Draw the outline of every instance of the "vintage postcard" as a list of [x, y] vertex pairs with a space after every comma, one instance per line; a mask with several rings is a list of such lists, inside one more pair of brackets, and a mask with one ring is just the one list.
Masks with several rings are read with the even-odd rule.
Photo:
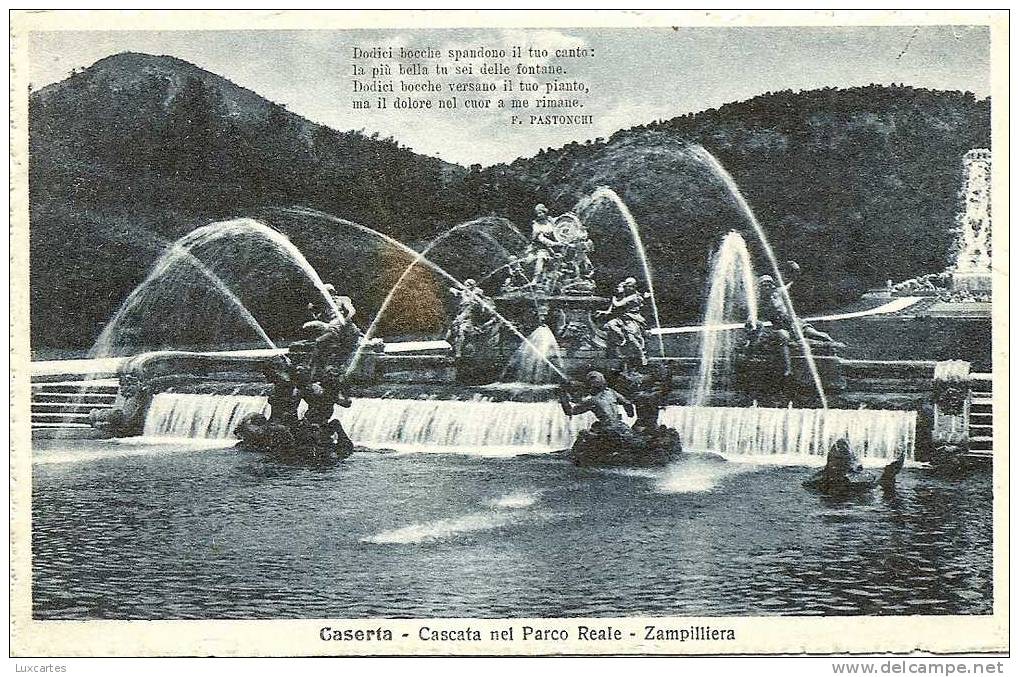
[[25, 11], [12, 13], [11, 631], [13, 656], [185, 656], [979, 653], [1008, 651], [1008, 12], [419, 12]]

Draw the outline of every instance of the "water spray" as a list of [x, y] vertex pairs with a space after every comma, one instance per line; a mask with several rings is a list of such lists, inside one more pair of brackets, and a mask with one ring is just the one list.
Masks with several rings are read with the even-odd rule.
[[792, 317], [793, 329], [800, 344], [820, 400], [823, 409], [827, 409], [827, 401], [811, 348], [802, 331], [777, 260], [765, 232], [732, 177], [712, 154], [698, 144], [691, 148], [695, 157], [708, 166], [726, 187], [738, 206], [754, 229], [764, 249], [784, 301]]
[[[308, 208], [298, 208], [294, 207], [283, 210], [295, 215], [324, 219], [356, 229], [380, 239], [413, 257], [417, 257], [419, 253], [394, 238], [369, 227], [316, 210]], [[482, 306], [502, 323], [520, 339], [538, 353], [538, 349], [527, 337], [522, 334], [516, 326], [502, 315], [489, 303], [483, 299], [478, 299]], [[462, 286], [463, 282], [424, 256], [419, 261], [455, 285]], [[549, 366], [563, 381], [568, 381], [568, 377], [550, 361], [545, 358]], [[357, 352], [346, 372], [346, 376], [350, 376], [361, 352]]]
[[663, 339], [660, 331], [661, 325], [653, 279], [639, 227], [629, 209], [617, 193], [610, 188], [603, 186], [596, 189], [590, 196], [591, 203], [603, 200], [608, 200], [615, 206], [626, 222], [635, 245], [650, 295], [650, 303], [657, 330], [656, 336], [659, 347], [660, 358], [666, 356]]
[[109, 356], [117, 331], [121, 329], [120, 323], [142, 303], [152, 284], [171, 271], [177, 263], [185, 262], [204, 276], [232, 305], [251, 328], [273, 349], [278, 348], [243, 303], [225, 282], [192, 253], [192, 245], [184, 244], [185, 237], [170, 246], [168, 250], [159, 258], [147, 277], [130, 293], [114, 316], [103, 329], [99, 337], [89, 352], [90, 357], [96, 358]]
[[[475, 226], [486, 221], [489, 217], [483, 217], [459, 224], [446, 231], [435, 238], [422, 249], [402, 272], [390, 290], [380, 306], [373, 319], [365, 331], [365, 342], [372, 339], [379, 323], [395, 296], [396, 292], [410, 273], [427, 255], [433, 248], [455, 232], [467, 227]], [[503, 250], [504, 255], [508, 258], [509, 254], [494, 237], [480, 231], [479, 234], [485, 235]], [[364, 344], [358, 346], [357, 351], [360, 352]]]

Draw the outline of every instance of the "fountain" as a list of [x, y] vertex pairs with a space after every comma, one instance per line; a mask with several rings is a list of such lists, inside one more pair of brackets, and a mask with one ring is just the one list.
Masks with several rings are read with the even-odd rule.
[[958, 312], [969, 306], [973, 310], [973, 316], [990, 317], [989, 305], [980, 310], [979, 305], [991, 303], [992, 277], [991, 151], [987, 149], [972, 149], [963, 156], [963, 171], [964, 177], [959, 199], [961, 206], [956, 215], [955, 240], [949, 265], [943, 271], [924, 274], [894, 283], [888, 279], [884, 295], [896, 297], [930, 297], [949, 305], [948, 312]]
[[[581, 215], [602, 201], [614, 204], [631, 229], [648, 289], [642, 290], [634, 277], [621, 280], [611, 294], [600, 295], [590, 257], [593, 244], [583, 217], [570, 211], [553, 218], [538, 205], [529, 247], [518, 256], [499, 244], [491, 272], [461, 281], [429, 257], [455, 233], [481, 233], [506, 222], [488, 216], [454, 225], [417, 251], [369, 227], [306, 208], [283, 210], [302, 219], [323, 219], [382, 241], [408, 259], [362, 335], [344, 355], [320, 355], [315, 342], [301, 340], [282, 350], [259, 355], [174, 353], [146, 354], [124, 364], [122, 372], [136, 375], [147, 385], [147, 409], [136, 431], [147, 437], [223, 439], [238, 431], [251, 448], [271, 448], [272, 425], [296, 426], [298, 402], [314, 403], [320, 423], [309, 439], [347, 432], [354, 445], [403, 451], [468, 451], [481, 454], [563, 450], [576, 442], [594, 421], [575, 404], [591, 398], [576, 378], [599, 371], [608, 377], [612, 398], [616, 387], [638, 405], [626, 423], [665, 440], [642, 460], [652, 464], [669, 462], [680, 448], [735, 456], [821, 458], [836, 440], [845, 439], [866, 459], [889, 459], [905, 448], [912, 452], [916, 412], [828, 409], [818, 370], [799, 321], [795, 325], [803, 356], [821, 408], [785, 407], [792, 398], [779, 388], [772, 399], [745, 396], [741, 367], [757, 359], [739, 339], [744, 322], [759, 328], [758, 293], [747, 244], [738, 230], [725, 235], [712, 259], [698, 359], [667, 357], [661, 331], [657, 331], [658, 356], [647, 356], [645, 305], [655, 326], [660, 322], [650, 268], [633, 215], [615, 192], [601, 187], [577, 206]], [[349, 300], [334, 295], [286, 237], [259, 222], [241, 219], [200, 228], [172, 246], [125, 305], [125, 317], [146, 305], [152, 288], [173, 284], [190, 269], [236, 307], [267, 346], [275, 347], [244, 305], [247, 278], [231, 276], [240, 264], [209, 257], [232, 239], [252, 239], [301, 273], [309, 289], [336, 317], [350, 317]], [[448, 281], [457, 310], [443, 341], [372, 343], [381, 321], [416, 268]], [[727, 174], [704, 150], [694, 151], [725, 184], [758, 235], [772, 266], [785, 307], [791, 308], [785, 282], [759, 224]], [[302, 384], [268, 376], [268, 359], [288, 351], [292, 368], [307, 368]], [[329, 368], [351, 397], [325, 387]], [[556, 403], [551, 389], [561, 385], [575, 398]], [[272, 402], [294, 402], [293, 414], [282, 415]], [[757, 387], [776, 390], [775, 381], [755, 376]], [[824, 369], [840, 369], [839, 358], [827, 355]], [[766, 406], [720, 406], [759, 400]], [[115, 317], [108, 333], [124, 325]], [[287, 430], [296, 439], [300, 426]]]
[[987, 292], [991, 288], [991, 152], [987, 149], [974, 149], [964, 155], [965, 184], [963, 190], [963, 208], [958, 216], [956, 259], [951, 269], [953, 289], [974, 292]]
[[[313, 218], [322, 218], [341, 225], [347, 226], [374, 237], [392, 246], [411, 257], [417, 262], [425, 264], [429, 269], [452, 283], [456, 289], [462, 288], [464, 283], [444, 269], [401, 242], [372, 228], [337, 217], [310, 208], [292, 208], [285, 211], [295, 215]], [[497, 310], [491, 301], [481, 294], [471, 294], [470, 297], [476, 306], [489, 316], [489, 321], [497, 322], [523, 343], [529, 344], [529, 340], [520, 330], [517, 324], [510, 320]], [[549, 368], [561, 378], [565, 379], [566, 375], [553, 364], [549, 363]], [[351, 361], [352, 365], [356, 363], [357, 357], [361, 354], [359, 350]], [[534, 353], [540, 355], [540, 351], [535, 348]], [[348, 377], [352, 368], [348, 367]]]
[[[521, 365], [529, 365], [536, 356], [554, 357], [560, 379], [564, 374], [579, 375], [594, 367], [606, 370], [647, 363], [646, 342], [647, 321], [641, 310], [647, 300], [655, 313], [653, 291], [641, 292], [633, 277], [620, 282], [611, 298], [599, 295], [589, 254], [594, 246], [585, 222], [571, 211], [552, 219], [543, 205], [538, 205], [532, 228], [532, 241], [524, 255], [499, 267], [478, 282], [471, 279], [466, 289], [452, 288], [451, 293], [458, 298], [459, 309], [447, 335], [453, 347], [458, 374], [465, 383], [489, 382], [521, 371]], [[529, 345], [522, 347], [516, 335], [500, 335], [490, 330], [494, 325], [488, 307], [498, 308], [501, 315], [512, 319], [514, 325], [531, 332]], [[496, 272], [505, 272], [501, 285], [489, 294], [480, 285], [493, 278]], [[548, 374], [536, 374], [526, 367], [522, 371], [528, 380], [547, 380]], [[603, 197], [605, 190], [593, 194]]]
[[731, 379], [735, 362], [737, 344], [741, 333], [723, 325], [747, 322], [757, 325], [757, 293], [753, 271], [748, 250], [742, 235], [736, 231], [731, 231], [724, 238], [711, 263], [710, 282], [703, 320], [698, 375], [691, 396], [691, 406], [706, 406], [712, 403], [714, 389], [720, 385], [732, 387]]

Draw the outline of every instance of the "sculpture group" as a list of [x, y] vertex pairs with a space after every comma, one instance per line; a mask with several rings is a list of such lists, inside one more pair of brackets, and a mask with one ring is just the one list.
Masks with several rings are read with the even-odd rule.
[[531, 227], [531, 239], [522, 256], [505, 265], [506, 274], [495, 296], [488, 296], [473, 278], [449, 290], [457, 302], [457, 312], [446, 334], [456, 358], [472, 357], [497, 348], [507, 339], [498, 315], [509, 316], [521, 327], [531, 329], [543, 325], [551, 329], [561, 347], [570, 351], [600, 351], [607, 357], [621, 358], [627, 366], [647, 364], [645, 335], [648, 327], [644, 307], [651, 294], [639, 289], [635, 278], [629, 276], [617, 285], [611, 298], [598, 296], [595, 269], [590, 257], [595, 248], [587, 228], [578, 216], [570, 211], [552, 219], [545, 205], [537, 204]]
[[[351, 407], [351, 401], [339, 368], [331, 364], [322, 368], [320, 373], [316, 373], [317, 369], [307, 364], [295, 364], [285, 356], [265, 366], [264, 375], [270, 386], [267, 401], [269, 408], [268, 417], [261, 413], [250, 414], [240, 421], [233, 432], [239, 438], [238, 447], [248, 451], [268, 453], [280, 458], [321, 464], [341, 461], [353, 454], [353, 444], [338, 419], [334, 418], [334, 406]], [[301, 402], [306, 406], [301, 416]]]

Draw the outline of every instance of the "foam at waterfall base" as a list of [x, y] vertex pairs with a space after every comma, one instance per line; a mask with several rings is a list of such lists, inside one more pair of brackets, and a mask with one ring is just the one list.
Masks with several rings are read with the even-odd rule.
[[542, 492], [538, 491], [519, 491], [510, 493], [490, 501], [490, 505], [495, 508], [518, 509], [530, 507], [539, 501]]
[[744, 464], [720, 462], [711, 456], [705, 455], [701, 460], [696, 454], [692, 454], [681, 463], [671, 464], [662, 469], [655, 482], [655, 488], [659, 493], [672, 494], [699, 493], [711, 491], [724, 479], [734, 475], [753, 471], [755, 467]]
[[[735, 475], [753, 472], [765, 468], [764, 464], [741, 462], [730, 462], [717, 454], [694, 452], [688, 454], [681, 459], [662, 467], [645, 467], [637, 468], [619, 467], [598, 469], [601, 473], [632, 478], [638, 481], [650, 481], [656, 493], [671, 494], [703, 493], [713, 490], [722, 480]], [[803, 465], [803, 460], [792, 465]]]
[[60, 440], [61, 447], [52, 447], [39, 443], [33, 443], [32, 464], [49, 465], [75, 463], [88, 463], [100, 461], [145, 456], [176, 455], [232, 447], [233, 441], [217, 439], [186, 439], [159, 437], [135, 437], [104, 440], [89, 440], [87, 444], [76, 444], [72, 441]]
[[361, 542], [381, 545], [388, 544], [414, 544], [444, 540], [472, 532], [493, 530], [510, 524], [515, 521], [514, 515], [493, 512], [477, 512], [458, 517], [442, 519], [424, 523], [412, 524], [401, 528], [385, 531], [373, 536], [362, 538]]

